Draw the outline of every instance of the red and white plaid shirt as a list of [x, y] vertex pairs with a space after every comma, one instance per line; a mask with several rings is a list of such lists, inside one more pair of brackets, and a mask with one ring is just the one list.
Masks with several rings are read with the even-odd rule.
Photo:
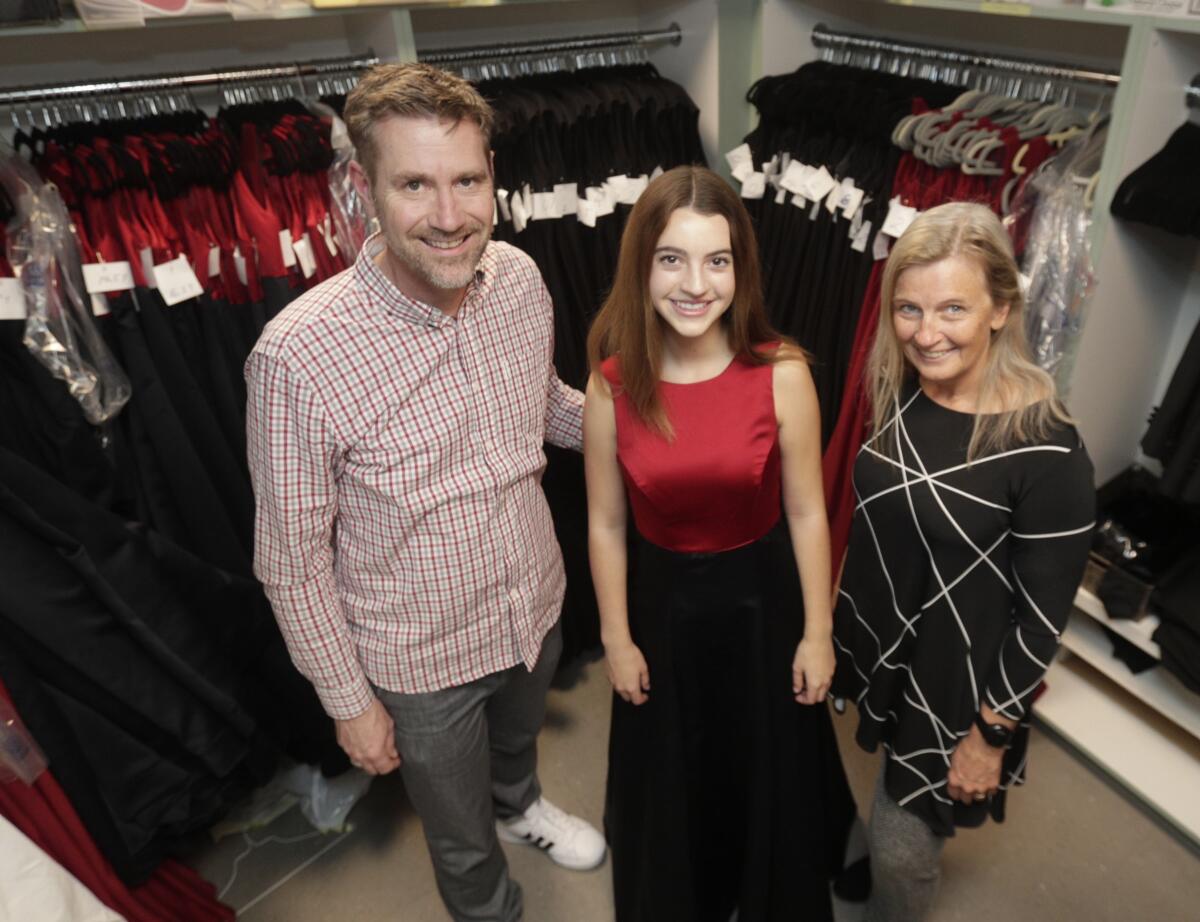
[[383, 275], [373, 260], [384, 244], [378, 235], [367, 240], [353, 268], [302, 295], [269, 324], [247, 362], [249, 462], [257, 501], [255, 564], [296, 666], [313, 684], [327, 712], [336, 719], [362, 714], [374, 697], [370, 684], [406, 694], [452, 687], [523, 662], [531, 669], [560, 609], [566, 582], [561, 557], [540, 480], [546, 462], [542, 442], [580, 449], [583, 395], [559, 381], [552, 366], [552, 304], [538, 269], [527, 255], [504, 243], [490, 242], [456, 318], [404, 295]]

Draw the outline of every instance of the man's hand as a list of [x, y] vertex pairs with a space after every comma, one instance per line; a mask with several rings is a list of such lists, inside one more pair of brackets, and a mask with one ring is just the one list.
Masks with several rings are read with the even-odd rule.
[[337, 742], [350, 758], [352, 764], [373, 775], [386, 774], [400, 767], [400, 758], [396, 748], [394, 722], [382, 703], [376, 697], [364, 713], [353, 718], [335, 721]]
[[1004, 749], [990, 747], [984, 740], [977, 727], [973, 726], [967, 736], [963, 737], [953, 751], [947, 781], [947, 795], [965, 804], [984, 801], [999, 789]]

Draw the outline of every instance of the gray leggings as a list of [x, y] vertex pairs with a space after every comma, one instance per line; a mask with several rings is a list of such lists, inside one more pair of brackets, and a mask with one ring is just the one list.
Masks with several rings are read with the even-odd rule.
[[884, 784], [886, 758], [878, 779], [868, 830], [868, 838], [871, 862], [872, 887], [863, 922], [921, 922], [926, 918], [935, 897], [940, 877], [940, 859], [945, 839], [931, 831], [925, 822], [897, 803], [888, 795]]

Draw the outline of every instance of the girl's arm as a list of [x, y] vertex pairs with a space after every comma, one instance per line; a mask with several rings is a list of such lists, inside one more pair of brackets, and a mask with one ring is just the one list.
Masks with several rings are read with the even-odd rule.
[[628, 621], [626, 578], [626, 498], [617, 458], [615, 414], [612, 397], [606, 385], [593, 375], [588, 384], [583, 416], [584, 454], [588, 504], [589, 557], [601, 622], [601, 637], [605, 650], [609, 678], [617, 695], [636, 705], [644, 704], [650, 687], [648, 670], [642, 653], [633, 642]]
[[831, 571], [828, 523], [824, 501], [820, 447], [820, 412], [815, 389], [807, 363], [798, 355], [778, 361], [773, 368], [774, 395], [781, 453], [784, 509], [800, 576], [805, 612], [804, 635], [797, 648], [793, 664], [793, 688], [799, 703], [815, 704], [825, 700], [836, 667], [832, 640]]

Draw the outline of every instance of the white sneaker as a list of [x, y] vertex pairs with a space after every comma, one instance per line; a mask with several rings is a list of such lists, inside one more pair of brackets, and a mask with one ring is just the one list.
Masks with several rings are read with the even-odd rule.
[[501, 840], [512, 843], [527, 844], [541, 848], [557, 865], [574, 870], [589, 870], [599, 866], [603, 861], [606, 853], [606, 842], [598, 830], [581, 818], [566, 813], [541, 796], [520, 816], [504, 821], [497, 821], [497, 831]]

